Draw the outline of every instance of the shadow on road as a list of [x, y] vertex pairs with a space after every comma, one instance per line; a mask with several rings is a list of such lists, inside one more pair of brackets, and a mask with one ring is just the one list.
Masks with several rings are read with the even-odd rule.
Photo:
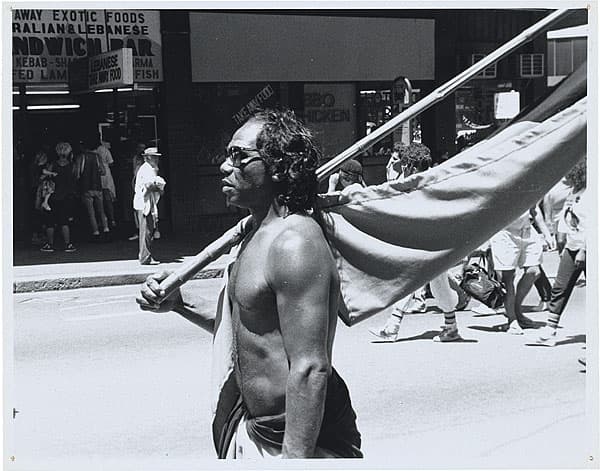
[[483, 326], [471, 325], [467, 326], [467, 328], [480, 331], [487, 332], [496, 333], [494, 332], [501, 333], [505, 333], [506, 331], [506, 322], [501, 323], [503, 324], [499, 324], [491, 326]]
[[431, 340], [440, 333], [437, 331], [430, 330], [416, 336], [408, 337], [395, 340], [374, 340], [370, 343], [377, 343], [375, 344], [384, 343], [395, 343], [408, 341], [419, 340]]
[[[409, 341], [422, 340], [433, 340], [434, 337], [440, 334], [440, 331], [430, 330], [415, 336], [397, 339], [398, 340], [372, 340], [371, 344], [372, 343], [376, 344], [387, 343], [396, 343]], [[474, 339], [464, 339], [460, 338], [462, 339], [451, 342], [445, 342], [448, 343], [478, 343], [478, 340]]]
[[584, 334], [579, 334], [577, 335], [571, 336], [567, 336], [567, 338], [556, 343], [556, 346], [572, 344], [578, 343], [582, 343], [585, 344], [586, 342], [586, 335]]

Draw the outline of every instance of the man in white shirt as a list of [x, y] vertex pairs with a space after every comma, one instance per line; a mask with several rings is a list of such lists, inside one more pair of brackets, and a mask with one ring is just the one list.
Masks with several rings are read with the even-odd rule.
[[140, 167], [136, 175], [135, 186], [135, 191], [133, 199], [133, 208], [137, 211], [139, 222], [139, 262], [143, 265], [157, 265], [159, 262], [153, 259], [151, 253], [151, 248], [155, 229], [158, 218], [158, 202], [164, 191], [165, 181], [158, 174], [158, 163], [161, 155], [156, 147], [146, 148], [143, 154], [144, 162]]

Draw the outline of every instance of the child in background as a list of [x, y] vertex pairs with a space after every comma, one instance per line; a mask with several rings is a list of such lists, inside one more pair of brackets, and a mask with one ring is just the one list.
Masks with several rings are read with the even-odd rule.
[[36, 209], [42, 209], [46, 211], [51, 211], [51, 207], [49, 205], [49, 199], [55, 190], [55, 184], [53, 179], [57, 174], [49, 169], [50, 165], [46, 153], [40, 150], [35, 157], [35, 163], [38, 169], [41, 167], [39, 178], [39, 182], [36, 193], [36, 203], [35, 205]]

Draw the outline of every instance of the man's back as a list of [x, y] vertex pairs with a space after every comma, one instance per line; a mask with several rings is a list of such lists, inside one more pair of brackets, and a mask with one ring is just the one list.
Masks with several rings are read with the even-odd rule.
[[[236, 376], [248, 411], [252, 417], [278, 414], [285, 411], [286, 386], [293, 356], [310, 358], [313, 339], [307, 343], [300, 340], [315, 329], [321, 330], [328, 375], [331, 367], [331, 351], [335, 331], [339, 290], [338, 275], [326, 240], [320, 227], [311, 217], [303, 215], [292, 215], [285, 218], [280, 217], [263, 224], [244, 241], [237, 261], [232, 268], [229, 289], [229, 294], [233, 307], [233, 317], [236, 352]], [[314, 298], [312, 302], [307, 303], [303, 296], [310, 296]], [[311, 309], [313, 303], [318, 307]]]

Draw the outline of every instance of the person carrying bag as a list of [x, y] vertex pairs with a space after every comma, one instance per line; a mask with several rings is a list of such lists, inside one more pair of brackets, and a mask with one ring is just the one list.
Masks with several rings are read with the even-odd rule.
[[476, 262], [471, 262], [471, 256], [463, 271], [463, 278], [459, 286], [477, 300], [489, 307], [493, 309], [499, 308], [503, 305], [506, 289], [503, 283], [497, 279], [493, 266], [493, 262], [489, 248], [488, 250], [479, 252], [479, 260]]

